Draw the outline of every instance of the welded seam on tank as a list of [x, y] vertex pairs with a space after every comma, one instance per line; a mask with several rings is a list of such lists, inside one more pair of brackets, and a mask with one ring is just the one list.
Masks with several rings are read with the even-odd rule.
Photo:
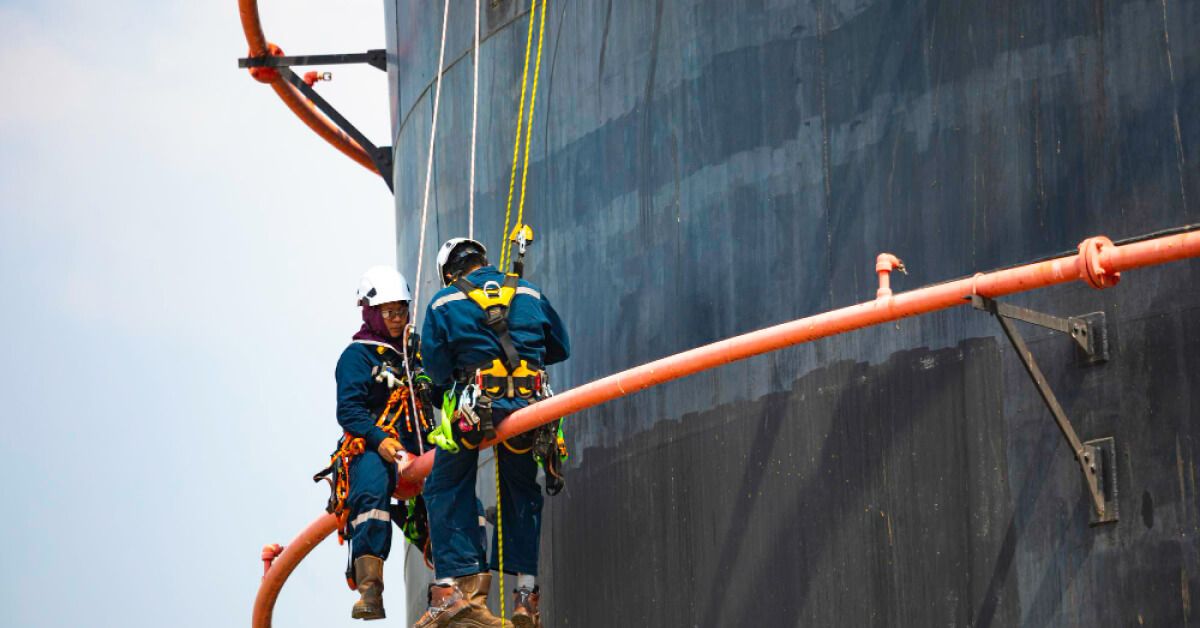
[[[545, 120], [543, 138], [544, 144], [543, 155], [551, 155], [551, 138], [553, 130], [553, 118], [550, 114], [550, 108], [554, 101], [552, 97], [555, 72], [558, 56], [559, 46], [563, 30], [562, 26], [571, 0], [567, 0], [562, 3], [562, 9], [556, 31], [554, 47], [551, 58], [546, 88], [544, 111]], [[545, 189], [552, 190], [554, 183], [553, 169], [547, 168], [544, 174], [545, 180]]]
[[824, 204], [826, 224], [826, 275], [829, 279], [828, 284], [829, 307], [835, 307], [834, 289], [833, 232], [830, 134], [827, 101], [827, 88], [828, 76], [825, 43], [824, 7], [818, 1], [817, 8], [817, 22], [819, 82], [821, 129], [821, 155], [823, 178]]
[[1167, 64], [1169, 78], [1172, 90], [1172, 110], [1176, 144], [1177, 158], [1177, 167], [1179, 175], [1180, 194], [1184, 212], [1188, 211], [1185, 176], [1186, 158], [1183, 148], [1181, 129], [1179, 116], [1178, 95], [1178, 89], [1176, 85], [1173, 60], [1169, 38], [1169, 28], [1167, 0], [1161, 0], [1163, 24], [1163, 42]]

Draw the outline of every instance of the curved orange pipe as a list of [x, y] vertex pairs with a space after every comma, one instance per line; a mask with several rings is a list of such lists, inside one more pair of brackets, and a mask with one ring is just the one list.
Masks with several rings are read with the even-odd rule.
[[330, 514], [323, 514], [302, 531], [292, 542], [285, 546], [279, 556], [271, 562], [262, 579], [253, 607], [252, 624], [255, 628], [269, 628], [272, 624], [273, 609], [277, 598], [288, 577], [296, 567], [316, 546], [333, 532], [337, 526], [337, 518]]
[[[874, 300], [752, 332], [683, 352], [611, 375], [531, 405], [510, 415], [497, 429], [497, 438], [483, 443], [483, 448], [575, 412], [675, 379], [774, 350], [870, 326], [966, 304], [969, 295], [978, 294], [994, 298], [1078, 280], [1100, 288], [1115, 285], [1123, 271], [1200, 256], [1200, 230], [1115, 247], [1107, 238], [1091, 238], [1081, 243], [1078, 254], [961, 279], [897, 294], [880, 296]], [[336, 528], [336, 518], [325, 514], [307, 527], [275, 560], [264, 577], [256, 599], [253, 614], [253, 628], [270, 628], [273, 606], [283, 583], [302, 559]], [[433, 465], [433, 450], [402, 463], [396, 496], [403, 499], [415, 495]], [[880, 266], [893, 267], [893, 256], [880, 262]]]
[[[312, 103], [276, 73], [269, 83], [276, 93], [292, 111], [298, 117], [311, 129], [335, 148], [372, 172], [379, 174], [373, 160], [361, 146], [318, 111]], [[258, 57], [270, 54], [269, 47], [262, 28], [257, 4], [257, 0], [239, 0], [239, 12], [242, 25], [249, 48], [249, 57]]]

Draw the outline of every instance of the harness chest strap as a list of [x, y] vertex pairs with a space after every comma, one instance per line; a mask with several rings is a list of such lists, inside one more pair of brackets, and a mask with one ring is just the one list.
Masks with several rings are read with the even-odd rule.
[[503, 363], [511, 373], [518, 368], [521, 361], [510, 333], [508, 323], [508, 317], [512, 301], [518, 290], [519, 276], [514, 273], [507, 273], [502, 284], [492, 281], [486, 282], [483, 287], [477, 286], [466, 279], [461, 277], [454, 282], [455, 287], [484, 311], [486, 324], [498, 338], [504, 355]]

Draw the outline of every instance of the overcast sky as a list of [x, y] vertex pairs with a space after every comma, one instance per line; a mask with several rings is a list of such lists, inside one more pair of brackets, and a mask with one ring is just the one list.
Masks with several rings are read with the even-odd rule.
[[[285, 542], [320, 513], [327, 493], [308, 478], [323, 465], [339, 433], [334, 418], [333, 365], [359, 320], [353, 292], [364, 268], [395, 261], [392, 198], [381, 181], [326, 145], [291, 115], [270, 90], [235, 67], [246, 49], [234, 0], [174, 1], [0, 0], [0, 328], [7, 332], [0, 377], [4, 495], [0, 561], [0, 625], [72, 627], [246, 626], [261, 571], [259, 549], [267, 542]], [[382, 1], [261, 0], [266, 35], [290, 53], [349, 52], [384, 46]], [[354, 597], [341, 578], [345, 549], [326, 542], [293, 576], [277, 605], [275, 626], [353, 625], [347, 612]], [[379, 70], [341, 67], [321, 91], [378, 143], [388, 144], [387, 78]]]

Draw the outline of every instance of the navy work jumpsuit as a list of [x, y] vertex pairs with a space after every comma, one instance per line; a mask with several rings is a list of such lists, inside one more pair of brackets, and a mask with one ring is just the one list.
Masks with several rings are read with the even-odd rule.
[[[436, 578], [467, 576], [489, 570], [479, 532], [475, 490], [478, 451], [462, 447], [457, 454], [438, 449], [432, 471], [424, 486]], [[422, 355], [426, 374], [433, 380], [435, 391], [454, 387], [454, 373], [504, 356], [501, 343], [486, 324], [483, 310], [452, 285], [436, 293], [427, 309], [422, 332]], [[542, 499], [536, 479], [537, 465], [532, 453], [515, 454], [500, 445], [496, 449], [501, 485], [501, 508], [505, 538], [506, 572], [537, 575]], [[510, 306], [508, 323], [511, 337], [520, 357], [533, 365], [547, 366], [569, 358], [569, 336], [556, 312], [537, 286], [522, 279]], [[500, 398], [493, 401], [493, 421], [498, 427], [510, 413], [529, 404], [529, 400]], [[479, 287], [490, 281], [503, 282], [504, 276], [491, 264], [470, 273], [466, 279]], [[497, 541], [493, 537], [491, 569], [497, 569]], [[435, 394], [434, 404], [440, 404], [440, 394]]]
[[[389, 436], [375, 424], [386, 406], [391, 392], [386, 382], [376, 381], [377, 370], [387, 365], [400, 375], [404, 374], [403, 358], [391, 345], [365, 340], [356, 340], [345, 349], [338, 361], [335, 373], [337, 385], [337, 420], [344, 430], [353, 436], [365, 438], [365, 451], [351, 460], [349, 467], [350, 489], [346, 504], [349, 513], [351, 561], [365, 555], [387, 559], [391, 544], [392, 528], [390, 511], [391, 497], [395, 487], [397, 470], [395, 465], [387, 463], [377, 452], [379, 444]], [[413, 424], [413, 432], [407, 429], [403, 415], [395, 426], [405, 450], [415, 454], [419, 451], [420, 426]]]

